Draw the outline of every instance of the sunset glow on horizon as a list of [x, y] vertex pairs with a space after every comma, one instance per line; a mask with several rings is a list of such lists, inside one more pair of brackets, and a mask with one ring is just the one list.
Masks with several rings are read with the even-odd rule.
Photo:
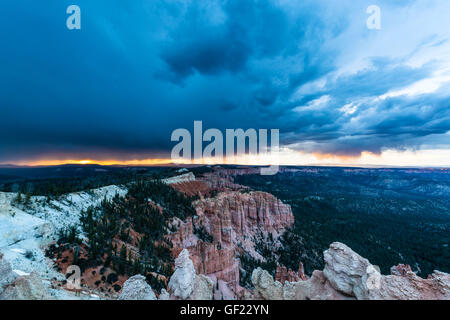
[[450, 167], [450, 150], [443, 149], [410, 151], [387, 150], [378, 155], [370, 152], [364, 152], [359, 156], [307, 153], [296, 151], [286, 148], [282, 148], [277, 159], [277, 156], [257, 155], [236, 157], [234, 161], [225, 161], [218, 162], [213, 159], [206, 159], [187, 161], [173, 161], [169, 158], [165, 159], [161, 158], [136, 159], [128, 160], [120, 160], [110, 159], [106, 160], [86, 159], [47, 159], [1, 163], [2, 165], [33, 166], [52, 166], [72, 164], [77, 165], [96, 165], [109, 166], [113, 165], [130, 166], [158, 166], [181, 165], [267, 165], [276, 164], [290, 166], [312, 166], [316, 165], [323, 166], [384, 166], [389, 167], [393, 166], [424, 167]]

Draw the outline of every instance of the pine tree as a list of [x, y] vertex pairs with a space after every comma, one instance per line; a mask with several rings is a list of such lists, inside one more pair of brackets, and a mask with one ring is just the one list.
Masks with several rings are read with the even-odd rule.
[[127, 263], [127, 250], [125, 245], [122, 245], [121, 249], [120, 250], [118, 266], [118, 271], [120, 274], [124, 274], [125, 272], [126, 267]]
[[74, 250], [73, 256], [73, 260], [72, 264], [74, 265], [77, 265], [79, 260], [79, 246], [77, 245]]
[[17, 194], [15, 201], [15, 202], [20, 204], [21, 202], [22, 204], [22, 193], [19, 191]]
[[31, 197], [30, 193], [27, 192], [25, 198], [25, 203], [26, 205], [30, 204]]

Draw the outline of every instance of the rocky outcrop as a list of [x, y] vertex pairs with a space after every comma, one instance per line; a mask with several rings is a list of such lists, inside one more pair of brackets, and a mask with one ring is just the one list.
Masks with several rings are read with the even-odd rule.
[[168, 284], [170, 296], [165, 290], [161, 292], [160, 300], [178, 299], [187, 300], [211, 300], [213, 297], [213, 281], [208, 277], [204, 275], [196, 275], [193, 263], [189, 256], [189, 250], [183, 249], [175, 261], [175, 271]]
[[0, 251], [0, 295], [3, 291], [5, 287], [12, 282], [15, 278], [15, 276], [9, 263], [5, 258], [4, 260], [4, 256]]
[[283, 284], [287, 281], [290, 282], [297, 282], [301, 280], [307, 280], [307, 277], [304, 272], [304, 268], [302, 263], [300, 261], [298, 271], [296, 272], [290, 269], [288, 269], [284, 266], [277, 265], [275, 280], [278, 281]]
[[[216, 284], [222, 283], [234, 293], [234, 298], [244, 294], [244, 289], [239, 286], [239, 260], [236, 253], [244, 251], [255, 258], [261, 258], [255, 249], [255, 237], [271, 235], [275, 242], [280, 235], [295, 222], [290, 206], [283, 203], [273, 195], [263, 192], [250, 191], [243, 186], [235, 184], [233, 177], [237, 175], [257, 173], [255, 168], [239, 169], [230, 169], [216, 168], [197, 179], [174, 179], [173, 187], [189, 195], [199, 194], [200, 200], [193, 202], [197, 212], [197, 217], [175, 222], [175, 231], [170, 236], [174, 247], [173, 251], [175, 255], [185, 248], [189, 251], [188, 258], [197, 273], [213, 278]], [[333, 243], [328, 250], [324, 252], [325, 267], [323, 271], [314, 271], [310, 279], [305, 275], [301, 263], [298, 271], [289, 270], [282, 266], [278, 266], [275, 279], [262, 269], [255, 270], [251, 279], [256, 289], [252, 292], [245, 292], [247, 296], [266, 299], [435, 299], [448, 298], [448, 275], [436, 272], [427, 279], [423, 279], [414, 274], [409, 266], [400, 265], [392, 268], [390, 276], [383, 276], [376, 267], [341, 243]], [[178, 298], [185, 299], [193, 298], [198, 279], [190, 268], [180, 268], [180, 273], [175, 276], [170, 292]], [[208, 282], [203, 282], [202, 287], [209, 288]], [[210, 235], [210, 239], [205, 239], [204, 232]], [[198, 228], [204, 229], [199, 233]]]
[[135, 275], [127, 280], [124, 284], [122, 291], [117, 300], [156, 300], [156, 297], [151, 287], [147, 284], [145, 276], [140, 275]]
[[189, 182], [195, 181], [195, 175], [191, 172], [177, 176], [172, 177], [164, 179], [161, 181], [167, 184], [173, 184]]
[[255, 168], [233, 169], [215, 168], [212, 172], [208, 172], [203, 174], [203, 176], [198, 180], [204, 181], [211, 189], [219, 191], [236, 190], [247, 189], [248, 187], [244, 186], [234, 183], [234, 177], [238, 175], [251, 174], [259, 174], [260, 170]]
[[6, 287], [4, 291], [0, 294], [0, 300], [47, 300], [51, 299], [51, 297], [48, 290], [43, 283], [42, 280], [36, 272], [34, 272], [29, 275], [21, 276], [16, 279], [10, 284]]
[[409, 265], [399, 264], [399, 265], [391, 267], [391, 269], [390, 270], [392, 275], [405, 276], [410, 272], [412, 272], [412, 270], [410, 266]]
[[199, 241], [195, 247], [189, 248], [192, 253], [192, 259], [197, 272], [199, 274], [211, 275], [228, 283], [234, 288], [239, 284], [239, 262], [236, 257], [236, 253], [234, 247], [224, 247], [219, 249], [217, 244], [213, 243], [207, 243]]
[[310, 279], [296, 282], [289, 282], [287, 281], [283, 284], [278, 281], [274, 281], [273, 277], [266, 271], [259, 268], [254, 270], [252, 276], [252, 282], [255, 288], [252, 296], [249, 297], [252, 299], [277, 300], [342, 300], [350, 298], [337, 291], [331, 286], [321, 271], [314, 271]]
[[170, 300], [170, 296], [168, 292], [167, 293], [166, 289], [163, 288], [161, 291], [161, 293], [159, 297], [159, 300]]
[[426, 279], [421, 278], [414, 273], [406, 266], [400, 267], [400, 275], [393, 275], [383, 276], [379, 272], [368, 260], [363, 258], [354, 252], [348, 247], [341, 243], [333, 243], [328, 250], [324, 252], [324, 257], [326, 265], [324, 271], [325, 275], [335, 289], [346, 294], [354, 296], [358, 299], [382, 300], [409, 300], [450, 299], [450, 275], [442, 272], [436, 271]]
[[[158, 300], [175, 300], [179, 299], [186, 300], [212, 300], [213, 296], [213, 281], [205, 275], [196, 275], [192, 262], [189, 257], [189, 254], [187, 250], [183, 250], [175, 261], [176, 265], [175, 273], [174, 273], [169, 282], [169, 287], [170, 293], [163, 289], [162, 289]], [[157, 300], [157, 299], [152, 289], [147, 283], [145, 277], [141, 275], [135, 275], [127, 280], [124, 284], [123, 289], [117, 300]]]
[[348, 295], [353, 295], [360, 298], [366, 295], [367, 287], [367, 283], [370, 286], [375, 286], [377, 281], [381, 278], [381, 274], [373, 267], [367, 259], [361, 257], [344, 244], [340, 243], [332, 243], [329, 249], [324, 252], [324, 259], [325, 263], [324, 274], [331, 283], [334, 288]]
[[287, 283], [285, 291], [285, 297], [294, 300], [342, 300], [355, 299], [346, 295], [334, 289], [322, 271], [315, 270], [312, 275], [311, 278], [306, 281], [300, 281], [296, 283]]
[[[43, 284], [42, 280], [37, 272], [33, 272], [30, 274], [25, 273], [17, 278], [8, 261], [4, 259], [4, 255], [0, 252], [0, 300], [47, 300], [51, 298], [47, 287]], [[17, 270], [16, 274], [20, 274]]]
[[191, 300], [212, 300], [213, 296], [213, 284], [212, 280], [208, 277], [204, 275], [197, 275], [195, 281], [193, 292], [189, 298]]
[[343, 243], [332, 243], [329, 249], [324, 252], [325, 267], [323, 271], [315, 271], [310, 279], [304, 281], [280, 283], [274, 280], [268, 272], [258, 268], [252, 273], [252, 282], [255, 287], [254, 294], [255, 298], [282, 300], [323, 299], [344, 299], [375, 300], [450, 300], [450, 275], [442, 272], [436, 271], [426, 279], [420, 278], [407, 266], [398, 266], [393, 269], [393, 275], [382, 276], [377, 268], [366, 259], [360, 256]]
[[[178, 230], [170, 235], [176, 255], [181, 249], [188, 249], [197, 274], [204, 274], [226, 282], [228, 287], [237, 292], [239, 288], [239, 261], [236, 255], [239, 246], [254, 256], [258, 256], [254, 249], [254, 237], [261, 234], [266, 235], [270, 234], [274, 240], [287, 228], [293, 224], [294, 218], [290, 207], [272, 195], [264, 192], [244, 192], [228, 190], [219, 194], [213, 198], [200, 199], [194, 203], [197, 213], [195, 219], [189, 218], [185, 222], [175, 221], [174, 226]], [[203, 241], [197, 237], [196, 229], [202, 228], [212, 237], [212, 241]]]
[[278, 234], [293, 224], [294, 218], [290, 206], [285, 204], [280, 200], [268, 193], [262, 192], [255, 192], [243, 193], [234, 191], [220, 193], [216, 198], [199, 201], [195, 204], [198, 215], [207, 217], [209, 222], [209, 231], [215, 240], [225, 245], [234, 243], [247, 237], [254, 235], [259, 232]]
[[273, 278], [267, 271], [260, 268], [258, 268], [253, 271], [251, 280], [256, 290], [257, 297], [259, 296], [264, 299], [269, 300], [284, 300], [283, 289], [283, 285], [279, 282], [274, 280]]
[[189, 257], [189, 251], [185, 249], [181, 251], [178, 257], [175, 261], [175, 271], [170, 280], [168, 285], [171, 293], [176, 297], [185, 300], [191, 295], [194, 289], [196, 275], [194, 266], [191, 259]]
[[212, 195], [213, 190], [208, 184], [203, 181], [190, 181], [188, 182], [181, 182], [173, 184], [171, 184], [172, 187], [178, 191], [183, 193], [191, 197], [197, 196], [200, 198], [208, 197]]

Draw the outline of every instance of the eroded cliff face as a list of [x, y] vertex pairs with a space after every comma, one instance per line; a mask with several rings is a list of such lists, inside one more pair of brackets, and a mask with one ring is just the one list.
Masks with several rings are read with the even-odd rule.
[[[201, 198], [193, 203], [197, 213], [197, 217], [189, 218], [184, 222], [177, 220], [173, 222], [172, 227], [177, 230], [170, 235], [175, 256], [183, 249], [188, 249], [197, 273], [207, 275], [218, 281], [224, 281], [237, 296], [244, 291], [239, 286], [239, 260], [236, 253], [244, 251], [255, 257], [260, 257], [254, 248], [256, 235], [266, 235], [271, 234], [275, 240], [289, 227], [294, 223], [294, 218], [290, 207], [272, 195], [264, 192], [249, 192], [241, 186], [234, 184], [229, 178], [229, 172], [217, 171], [203, 177], [201, 183], [210, 187], [209, 191], [202, 189]], [[189, 182], [184, 182], [180, 185], [174, 185], [174, 188], [192, 195], [192, 190], [198, 186], [199, 181], [193, 181], [189, 187]], [[202, 239], [198, 231], [202, 229], [209, 235], [209, 239]], [[212, 190], [216, 191], [215, 197], [203, 197]]]
[[215, 198], [201, 200], [195, 203], [197, 213], [200, 218], [204, 217], [204, 225], [214, 238], [217, 241], [226, 246], [235, 244], [240, 241], [242, 242], [247, 238], [255, 236], [257, 232], [270, 233], [277, 236], [294, 223], [294, 218], [290, 206], [285, 204], [280, 200], [270, 194], [262, 192], [256, 192], [242, 193], [238, 191], [229, 191], [221, 193]]

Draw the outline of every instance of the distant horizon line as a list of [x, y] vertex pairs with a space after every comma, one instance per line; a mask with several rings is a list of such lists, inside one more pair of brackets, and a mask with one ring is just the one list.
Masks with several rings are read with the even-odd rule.
[[[0, 163], [0, 168], [6, 169], [7, 168], [46, 168], [51, 167], [74, 166], [86, 167], [90, 166], [111, 167], [173, 167], [187, 168], [192, 167], [204, 167], [233, 166], [245, 168], [248, 167], [266, 167], [269, 165], [253, 164], [243, 164], [235, 163], [237, 164], [223, 163], [209, 164], [201, 163], [183, 164], [175, 163], [153, 164], [122, 164], [118, 163], [104, 164], [92, 162], [93, 163], [80, 163], [75, 162], [71, 163], [49, 164], [36, 164], [38, 165], [27, 164]], [[280, 164], [280, 168], [287, 167], [313, 167], [346, 168], [378, 169], [424, 169], [450, 169], [450, 165], [437, 166], [429, 165], [388, 165], [366, 164], [313, 164]]]

